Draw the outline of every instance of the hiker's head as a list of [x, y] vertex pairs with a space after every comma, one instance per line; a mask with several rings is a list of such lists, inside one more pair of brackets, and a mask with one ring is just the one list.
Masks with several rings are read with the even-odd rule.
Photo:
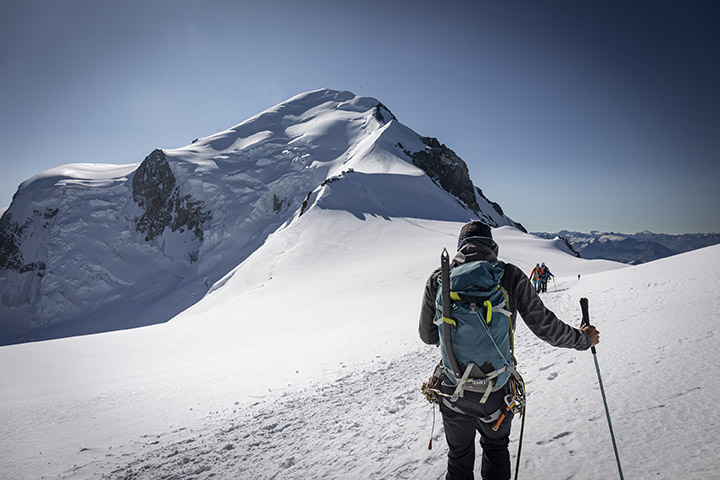
[[492, 231], [490, 226], [479, 220], [473, 220], [473, 221], [466, 223], [462, 228], [459, 235], [457, 248], [459, 249], [466, 240], [473, 238], [484, 238], [492, 240]]

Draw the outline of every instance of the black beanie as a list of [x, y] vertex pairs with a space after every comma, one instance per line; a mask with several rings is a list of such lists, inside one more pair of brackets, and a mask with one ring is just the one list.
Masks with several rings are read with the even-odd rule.
[[492, 239], [492, 234], [491, 227], [483, 222], [478, 220], [473, 220], [463, 226], [460, 232], [458, 239], [458, 244], [457, 248], [459, 249], [462, 244], [467, 238], [476, 237], [484, 237]]

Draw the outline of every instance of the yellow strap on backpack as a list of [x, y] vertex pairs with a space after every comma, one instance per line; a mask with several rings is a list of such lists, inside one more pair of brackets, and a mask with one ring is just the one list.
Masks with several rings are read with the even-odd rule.
[[485, 300], [483, 304], [484, 307], [486, 307], [486, 323], [489, 325], [491, 323], [492, 317], [492, 304], [489, 300]]
[[455, 320], [446, 316], [442, 315], [441, 317], [443, 321], [444, 322], [454, 326], [458, 325], [457, 324]]

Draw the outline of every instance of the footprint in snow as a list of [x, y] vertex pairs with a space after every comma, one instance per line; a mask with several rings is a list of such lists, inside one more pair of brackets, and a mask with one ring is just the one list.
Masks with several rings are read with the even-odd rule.
[[572, 434], [572, 432], [568, 431], [566, 431], [559, 434], [548, 440], [540, 441], [536, 442], [538, 446], [539, 445], [542, 445], [550, 443], [554, 441]]
[[558, 375], [558, 373], [556, 372], [552, 372], [547, 378], [547, 380], [554, 380]]

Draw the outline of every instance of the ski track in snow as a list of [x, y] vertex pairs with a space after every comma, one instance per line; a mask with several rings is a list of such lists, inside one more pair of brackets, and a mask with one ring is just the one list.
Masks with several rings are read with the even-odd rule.
[[199, 428], [181, 428], [168, 432], [150, 433], [137, 438], [132, 445], [119, 445], [103, 453], [87, 448], [77, 453], [77, 463], [59, 477], [65, 479], [95, 478], [96, 472], [107, 472], [101, 478], [118, 480], [145, 479], [176, 479], [243, 478], [262, 479], [353, 478], [384, 479], [438, 478], [444, 474], [445, 450], [442, 445], [441, 417], [438, 411], [433, 442], [438, 446], [431, 451], [427, 450], [432, 420], [432, 408], [420, 393], [420, 385], [436, 360], [436, 350], [426, 348], [389, 361], [380, 361], [374, 368], [366, 370], [350, 370], [331, 383], [311, 385], [305, 388], [257, 400], [241, 406], [239, 402], [210, 414]]

